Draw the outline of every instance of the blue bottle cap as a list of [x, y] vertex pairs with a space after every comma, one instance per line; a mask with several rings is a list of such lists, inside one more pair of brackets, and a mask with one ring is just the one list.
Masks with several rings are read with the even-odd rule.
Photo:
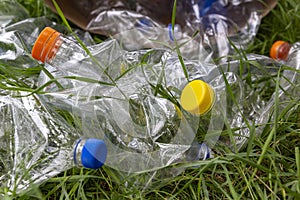
[[213, 3], [217, 1], [218, 0], [204, 0], [204, 2], [202, 1], [198, 2], [203, 4], [202, 8], [201, 6], [200, 8], [200, 16], [203, 17], [209, 10]]
[[177, 40], [181, 39], [182, 35], [181, 26], [179, 24], [175, 24], [174, 27], [174, 31], [173, 33], [173, 28], [171, 22], [168, 26], [168, 33], [170, 41], [174, 41], [175, 39]]
[[103, 140], [91, 138], [89, 139], [87, 139], [83, 147], [81, 155], [81, 162], [82, 166], [88, 168], [93, 169], [97, 169], [99, 168], [105, 163], [107, 154], [107, 149], [106, 145]]

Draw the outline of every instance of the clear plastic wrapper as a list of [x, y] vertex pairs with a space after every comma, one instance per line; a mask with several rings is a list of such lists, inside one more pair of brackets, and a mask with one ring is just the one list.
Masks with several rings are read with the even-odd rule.
[[[215, 57], [219, 57], [227, 55], [232, 49], [227, 37], [231, 40], [234, 45], [241, 48], [246, 46], [252, 41], [256, 34], [262, 17], [266, 15], [276, 4], [277, 0], [251, 0], [247, 1], [241, 0], [198, 0], [194, 1], [178, 0], [176, 6], [176, 24], [181, 27], [182, 31], [192, 37], [198, 31], [201, 39], [201, 44]], [[140, 27], [166, 27], [172, 22], [172, 13], [174, 1], [157, 1], [133, 0], [129, 1], [119, 0], [102, 0], [82, 1], [58, 0], [57, 2], [66, 17], [83, 29], [89, 31], [110, 36], [115, 35], [129, 29]], [[51, 0], [45, 0], [46, 4], [50, 5], [53, 10], [55, 10]], [[135, 39], [135, 41], [140, 41], [141, 37]]]

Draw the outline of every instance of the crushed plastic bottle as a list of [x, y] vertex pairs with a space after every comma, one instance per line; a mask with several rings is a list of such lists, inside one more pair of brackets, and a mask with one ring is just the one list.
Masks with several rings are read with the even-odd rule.
[[[0, 183], [1, 193], [5, 191], [11, 194], [15, 194], [27, 189], [33, 184], [38, 184], [76, 165], [91, 168], [98, 168], [102, 166], [105, 161], [106, 155], [106, 146], [101, 140], [89, 138], [84, 138], [60, 116], [42, 103], [37, 95], [26, 96], [22, 97], [14, 97], [6, 92], [1, 90], [0, 103], [1, 115], [0, 119], [1, 123], [0, 140]], [[16, 95], [26, 95], [25, 93], [15, 94]]]
[[300, 90], [300, 43], [298, 42], [291, 44], [287, 42], [283, 41], [276, 41], [272, 46], [270, 52], [270, 57], [282, 63], [285, 67], [282, 74], [280, 81], [280, 88], [279, 92], [278, 97], [281, 102], [280, 108], [284, 108], [289, 102], [299, 102]]
[[295, 84], [295, 85], [300, 83], [299, 77], [300, 63], [300, 43], [298, 42], [291, 44], [288, 43], [283, 41], [277, 41], [272, 45], [270, 53], [271, 58], [278, 60], [287, 65], [293, 68], [293, 70], [287, 70], [285, 76], [289, 81]]
[[[228, 63], [221, 68], [213, 64], [183, 58], [184, 68], [176, 52], [164, 49], [145, 49], [130, 51], [122, 49], [122, 39], [118, 40], [114, 39], [89, 47], [90, 55], [77, 43], [66, 38], [55, 30], [47, 28], [40, 35], [33, 48], [32, 54], [34, 58], [43, 62], [53, 78], [47, 77], [47, 74], [40, 74], [40, 86], [44, 86], [45, 96], [45, 101], [55, 107], [68, 110], [80, 117], [82, 128], [87, 137], [94, 137], [104, 140], [108, 148], [108, 153], [106, 165], [123, 172], [131, 173], [154, 169], [167, 166], [173, 163], [191, 160], [190, 154], [196, 157], [201, 150], [193, 151], [198, 148], [193, 148], [195, 141], [202, 143], [211, 149], [219, 142], [233, 150], [239, 149], [247, 142], [250, 132], [247, 123], [251, 125], [258, 123], [264, 117], [260, 114], [265, 101], [259, 94], [259, 91], [263, 77], [253, 75], [253, 79], [247, 80], [243, 78], [249, 74], [249, 66], [245, 64], [244, 71], [240, 72], [241, 62], [231, 67], [238, 71], [232, 72]], [[191, 92], [186, 95], [183, 91], [195, 82], [201, 82], [200, 87], [191, 90], [196, 94], [204, 90], [202, 98], [196, 98], [196, 107], [191, 101]], [[233, 129], [234, 140], [227, 136], [220, 136], [225, 126]], [[229, 95], [228, 84], [233, 95]], [[258, 75], [261, 69], [256, 69]], [[201, 158], [206, 159], [208, 154]], [[255, 79], [257, 83], [251, 84]], [[202, 138], [197, 141], [196, 137]], [[253, 90], [254, 86], [259, 88]]]
[[[82, 137], [79, 131], [73, 128], [60, 116], [42, 102], [40, 101], [41, 95], [36, 95], [28, 96], [29, 94], [22, 92], [11, 92], [9, 89], [31, 90], [36, 87], [35, 85], [39, 68], [37, 62], [32, 59], [28, 51], [32, 47], [33, 39], [37, 38], [37, 33], [43, 28], [48, 25], [59, 28], [52, 22], [43, 17], [34, 19], [26, 19], [15, 23], [5, 24], [0, 37], [0, 61], [2, 78], [1, 81], [1, 88], [7, 88], [8, 91], [1, 89], [0, 96], [1, 117], [0, 146], [0, 199], [5, 195], [14, 195], [29, 189], [32, 184], [39, 184], [60, 173], [74, 166], [83, 166], [89, 168], [97, 168], [104, 163], [106, 154], [103, 141]], [[101, 150], [100, 155], [97, 150], [98, 146]], [[0, 4], [6, 2], [1, 0]], [[13, 9], [10, 6], [6, 9]], [[13, 4], [13, 0], [8, 4]], [[18, 6], [14, 8], [18, 11]], [[6, 73], [10, 76], [5, 77]]]
[[[5, 26], [0, 34], [0, 65], [5, 66], [9, 66], [10, 70], [15, 72], [14, 76], [18, 76], [18, 70], [22, 74], [22, 70], [28, 69], [27, 72], [28, 76], [22, 78], [22, 81], [31, 87], [36, 87], [36, 84], [38, 76], [35, 72], [39, 69], [38, 64], [30, 55], [30, 51], [33, 45], [39, 34], [45, 27], [50, 26], [68, 35], [68, 37], [72, 38], [66, 28], [51, 21], [44, 17], [40, 17], [38, 18], [30, 18], [22, 20], [12, 24], [5, 25]], [[95, 44], [89, 33], [78, 30], [74, 30], [78, 37], [82, 40], [85, 45], [91, 45]], [[36, 70], [30, 70], [34, 68]], [[30, 77], [28, 73], [31, 73]]]
[[[93, 57], [88, 56], [86, 51], [73, 41], [69, 40], [59, 33], [52, 29], [45, 29], [40, 35], [33, 48], [32, 53], [33, 57], [45, 63], [45, 67], [59, 83], [60, 87], [56, 84], [48, 84], [50, 79], [43, 73], [40, 77], [40, 85], [47, 85], [45, 95], [47, 103], [62, 109], [66, 109], [81, 116], [82, 128], [87, 137], [96, 137], [104, 140], [108, 148], [108, 153], [106, 165], [121, 171], [132, 173], [166, 166], [181, 161], [188, 160], [186, 154], [194, 141], [199, 122], [199, 117], [193, 116], [186, 112], [182, 112], [178, 103], [180, 92], [188, 80], [184, 75], [180, 62], [171, 52], [163, 49], [152, 50], [128, 51], [122, 50], [118, 41], [114, 39], [100, 44], [88, 47]], [[204, 132], [220, 132], [223, 127], [225, 95], [216, 97], [216, 105], [212, 110], [221, 115], [210, 115], [208, 120], [202, 119], [206, 124], [203, 128]], [[221, 76], [216, 66], [208, 63], [197, 74], [219, 91], [221, 87], [216, 85], [216, 79]], [[199, 61], [195, 60], [186, 64], [193, 71], [200, 65]], [[142, 59], [146, 64], [140, 64]], [[198, 153], [188, 155], [199, 155]], [[208, 158], [206, 156], [200, 159]]]
[[[269, 107], [274, 106], [273, 95], [275, 91], [277, 73], [279, 72], [281, 64], [266, 56], [254, 54], [247, 54], [218, 64], [219, 70], [226, 74], [231, 73], [235, 76], [232, 77], [228, 76], [221, 77], [223, 82], [218, 84], [226, 84], [226, 80], [230, 80], [225, 88], [227, 101], [226, 107], [227, 111], [227, 124], [226, 122], [227, 129], [231, 129], [232, 133], [232, 137], [228, 132], [220, 135], [216, 145], [223, 146], [224, 149], [229, 148], [233, 151], [238, 151], [246, 145], [252, 133], [258, 136], [263, 132], [265, 126], [269, 121]], [[194, 112], [193, 109], [198, 109], [199, 105], [198, 101], [201, 96], [198, 82], [200, 81], [196, 79], [195, 81], [190, 82], [186, 89], [189, 94], [182, 98], [187, 99], [188, 104], [186, 108], [190, 112]]]
[[[27, 45], [22, 47], [26, 50], [31, 49], [40, 32], [46, 27], [51, 27], [69, 36], [69, 32], [66, 27], [60, 24], [54, 23], [56, 22], [51, 21], [45, 17], [30, 18], [30, 17], [26, 9], [15, 0], [0, 0], [0, 34], [7, 32], [14, 32], [16, 38], [22, 39], [21, 45]], [[77, 35], [86, 45], [90, 45], [95, 44], [89, 33], [78, 29], [74, 29], [74, 31]], [[12, 56], [12, 61], [15, 56]]]
[[284, 70], [281, 82], [280, 84], [282, 87], [283, 92], [288, 89], [291, 94], [290, 94], [292, 98], [295, 97], [295, 98], [299, 97], [300, 93], [299, 91], [300, 83], [300, 45], [299, 41], [293, 44], [289, 44], [288, 42], [281, 41], [277, 41], [272, 45], [270, 53], [271, 58], [278, 60], [287, 66], [291, 68]]
[[[28, 18], [6, 26], [6, 27], [2, 29], [6, 32], [16, 32], [14, 33], [23, 40], [24, 45], [26, 45], [27, 49], [32, 49], [32, 47], [40, 32], [46, 27], [51, 27], [65, 34], [69, 37], [73, 37], [73, 36], [69, 34], [69, 32], [66, 27], [51, 21], [45, 17], [39, 17], [37, 18]], [[87, 32], [82, 31], [78, 29], [74, 29], [74, 33], [83, 41], [85, 45], [91, 45], [95, 44], [90, 34]]]
[[[199, 32], [201, 36], [201, 43], [208, 51], [213, 53], [215, 58], [227, 55], [232, 49], [227, 37], [233, 42], [236, 47], [244, 47], [252, 41], [258, 29], [262, 17], [266, 15], [276, 4], [278, 0], [251, 0], [247, 1], [239, 0], [188, 0], [178, 0], [176, 7], [176, 24], [181, 27], [182, 31], [190, 36], [192, 36]], [[163, 28], [168, 26], [172, 21], [172, 13], [174, 1], [152, 1], [150, 4], [149, 1], [141, 0], [126, 1], [122, 0], [108, 0], [104, 1], [92, 0], [87, 0], [75, 2], [70, 2], [66, 0], [58, 0], [57, 2], [66, 17], [83, 29], [92, 32], [109, 36], [115, 35], [124, 31], [142, 26], [157, 27]], [[55, 11], [56, 10], [51, 0], [44, 1]], [[134, 41], [138, 41], [143, 37], [139, 37]]]

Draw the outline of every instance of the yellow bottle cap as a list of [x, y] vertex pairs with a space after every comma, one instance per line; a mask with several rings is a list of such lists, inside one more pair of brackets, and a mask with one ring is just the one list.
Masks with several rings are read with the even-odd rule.
[[206, 114], [211, 108], [213, 104], [215, 99], [215, 95], [213, 90], [210, 85], [205, 82], [201, 80], [194, 80], [186, 85], [181, 94], [181, 104], [183, 108], [184, 109], [189, 112], [194, 114], [201, 115]]

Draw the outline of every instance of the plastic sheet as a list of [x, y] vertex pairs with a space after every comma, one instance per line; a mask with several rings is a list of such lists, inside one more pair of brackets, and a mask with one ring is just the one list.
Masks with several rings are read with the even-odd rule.
[[[194, 1], [178, 0], [176, 6], [176, 24], [180, 26], [183, 32], [191, 36], [198, 32], [200, 36], [202, 45], [206, 48], [208, 52], [213, 54], [213, 57], [218, 57], [225, 56], [231, 52], [232, 48], [230, 43], [227, 39], [227, 36], [235, 46], [242, 48], [246, 46], [252, 41], [256, 34], [262, 17], [266, 15], [276, 4], [277, 0], [252, 0], [248, 1], [240, 0], [198, 0]], [[172, 13], [174, 1], [157, 1], [133, 0], [129, 1], [119, 0], [103, 0], [81, 1], [59, 0], [57, 2], [66, 17], [83, 29], [95, 33], [111, 36], [133, 28], [142, 27], [167, 27], [172, 21]], [[55, 9], [51, 0], [44, 0], [54, 11]], [[139, 37], [134, 40], [138, 41], [143, 37]]]

